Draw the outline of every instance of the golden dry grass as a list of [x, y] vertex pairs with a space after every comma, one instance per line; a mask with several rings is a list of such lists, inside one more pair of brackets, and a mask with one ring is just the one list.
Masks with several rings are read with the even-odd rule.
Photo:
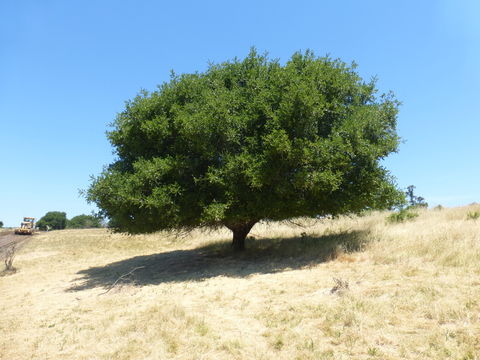
[[[480, 359], [480, 220], [467, 219], [468, 212], [480, 210], [478, 205], [467, 207], [437, 210], [422, 210], [419, 217], [406, 223], [390, 224], [385, 221], [387, 213], [373, 213], [367, 216], [317, 221], [303, 221], [305, 228], [287, 224], [258, 224], [252, 231], [257, 240], [249, 240], [248, 251], [239, 257], [231, 253], [228, 246], [230, 234], [226, 231], [206, 232], [197, 231], [184, 238], [162, 233], [145, 236], [127, 236], [111, 234], [104, 230], [66, 230], [36, 235], [20, 252], [15, 262], [18, 272], [0, 278], [0, 359], [7, 359], [390, 359]], [[134, 272], [110, 287], [122, 274]]]

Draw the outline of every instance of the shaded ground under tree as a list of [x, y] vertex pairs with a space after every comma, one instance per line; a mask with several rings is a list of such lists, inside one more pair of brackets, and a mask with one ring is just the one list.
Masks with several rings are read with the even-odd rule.
[[314, 265], [334, 259], [341, 253], [346, 253], [360, 251], [368, 240], [369, 231], [349, 231], [341, 233], [312, 237], [304, 234], [300, 237], [284, 238], [266, 238], [257, 240], [247, 239], [250, 243], [247, 251], [241, 254], [235, 254], [228, 243], [217, 243], [189, 250], [178, 250], [149, 255], [136, 256], [102, 266], [85, 269], [78, 272], [79, 277], [75, 279], [68, 291], [78, 291], [94, 288], [110, 288], [121, 275], [132, 273], [124, 280], [131, 285], [139, 286], [152, 285], [171, 282], [200, 281], [219, 276], [238, 277], [246, 277], [253, 274], [264, 273], [275, 273], [290, 269], [298, 269]]

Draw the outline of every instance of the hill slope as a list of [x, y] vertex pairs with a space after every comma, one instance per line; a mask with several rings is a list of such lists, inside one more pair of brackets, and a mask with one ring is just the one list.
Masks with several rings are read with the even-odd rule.
[[292, 224], [259, 224], [251, 231], [256, 239], [250, 239], [245, 254], [238, 256], [229, 251], [229, 232], [194, 232], [182, 238], [163, 233], [146, 236], [128, 236], [111, 234], [104, 230], [64, 230], [38, 235], [21, 250], [14, 263], [18, 270], [16, 274], [0, 277], [0, 359], [7, 359], [390, 359], [479, 359], [480, 352], [480, 220], [467, 219], [468, 212], [480, 210], [479, 205], [459, 208], [421, 211], [420, 216], [406, 223], [390, 224], [385, 221], [387, 213], [374, 213], [367, 216], [332, 220], [302, 221], [303, 227]]

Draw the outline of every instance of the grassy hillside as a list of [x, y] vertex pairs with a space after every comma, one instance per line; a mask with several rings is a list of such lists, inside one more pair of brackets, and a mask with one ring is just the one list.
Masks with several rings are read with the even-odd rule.
[[291, 224], [259, 224], [251, 231], [255, 239], [249, 239], [246, 252], [239, 256], [232, 254], [228, 245], [230, 234], [225, 231], [192, 233], [183, 238], [163, 233], [146, 236], [128, 236], [111, 234], [104, 230], [66, 230], [40, 234], [20, 250], [14, 264], [18, 269], [16, 274], [0, 277], [0, 359], [372, 359], [480, 359], [480, 220], [466, 218], [469, 212], [480, 210], [479, 206], [422, 211], [419, 217], [404, 223], [392, 224], [386, 222], [387, 213], [374, 213], [367, 216], [316, 221], [301, 221], [304, 227]]

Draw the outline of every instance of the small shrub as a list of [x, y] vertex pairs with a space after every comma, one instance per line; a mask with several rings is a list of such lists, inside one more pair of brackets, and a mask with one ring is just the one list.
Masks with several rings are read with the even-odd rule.
[[445, 208], [441, 205], [438, 205], [434, 207], [434, 210], [439, 211], [443, 210]]
[[387, 217], [387, 221], [391, 223], [399, 223], [416, 218], [417, 216], [418, 218], [418, 213], [414, 212], [410, 209], [406, 208], [408, 209], [402, 209], [397, 212], [395, 212], [391, 214]]
[[468, 212], [467, 217], [468, 220], [478, 220], [476, 219], [480, 218], [480, 211], [470, 211], [472, 212]]
[[14, 243], [13, 245], [6, 249], [5, 252], [4, 256], [5, 272], [15, 272], [15, 268], [13, 266], [13, 261], [15, 257], [16, 253], [16, 246]]

